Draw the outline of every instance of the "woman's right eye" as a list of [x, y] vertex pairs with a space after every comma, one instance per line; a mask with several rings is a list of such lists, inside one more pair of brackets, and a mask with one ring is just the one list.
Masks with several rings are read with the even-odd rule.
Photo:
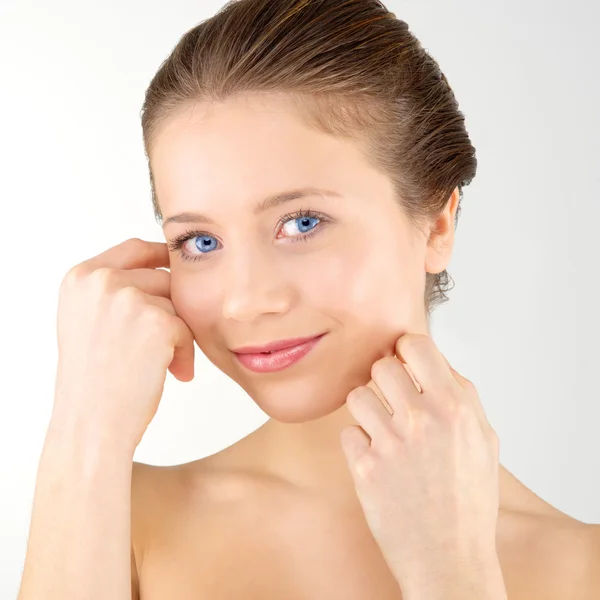
[[[168, 247], [169, 251], [178, 251], [179, 255], [185, 260], [195, 261], [204, 259], [204, 254], [214, 249], [213, 244], [211, 244], [210, 240], [216, 240], [216, 238], [201, 231], [186, 231], [169, 242]], [[182, 249], [188, 240], [197, 238], [196, 247], [202, 253], [198, 255], [190, 254]]]

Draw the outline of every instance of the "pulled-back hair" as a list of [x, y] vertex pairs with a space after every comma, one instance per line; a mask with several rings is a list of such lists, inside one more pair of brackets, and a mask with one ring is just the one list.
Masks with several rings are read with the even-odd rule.
[[[149, 166], [152, 147], [156, 132], [169, 117], [196, 102], [222, 101], [244, 92], [285, 93], [297, 106], [299, 116], [321, 131], [360, 142], [368, 161], [391, 178], [399, 205], [415, 227], [430, 225], [442, 212], [455, 188], [459, 187], [460, 197], [454, 227], [458, 220], [464, 187], [475, 177], [477, 163], [474, 148], [466, 131], [463, 115], [446, 78], [405, 22], [399, 19], [378, 0], [235, 0], [228, 3], [212, 17], [200, 23], [185, 33], [161, 65], [147, 89], [141, 113], [144, 146]], [[445, 270], [437, 274], [427, 273], [424, 303], [428, 318], [436, 306], [448, 300], [446, 292], [453, 288], [453, 281]], [[150, 169], [153, 208], [158, 223], [163, 219], [156, 196], [152, 173]]]

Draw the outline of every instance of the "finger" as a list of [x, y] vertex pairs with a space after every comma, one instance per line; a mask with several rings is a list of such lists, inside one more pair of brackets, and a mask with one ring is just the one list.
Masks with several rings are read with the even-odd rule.
[[449, 369], [458, 383], [467, 392], [473, 389], [474, 393], [470, 394], [469, 393], [465, 394], [466, 398], [465, 402], [471, 400], [471, 404], [477, 415], [481, 424], [487, 426], [491, 426], [487, 418], [485, 411], [478, 394], [471, 381], [464, 377], [453, 368], [445, 357], [446, 356], [442, 355]]
[[159, 307], [169, 314], [173, 316], [177, 316], [175, 309], [171, 301], [165, 297], [147, 293], [143, 291], [139, 288], [137, 288], [140, 293], [143, 294], [145, 303], [154, 305]]
[[390, 415], [393, 415], [393, 410], [387, 401], [384, 395], [376, 383], [372, 378], [366, 385], [368, 387], [374, 392], [385, 408]]
[[469, 383], [470, 383], [469, 380], [468, 380], [455, 370], [444, 355], [442, 353], [442, 356], [444, 359], [448, 368], [458, 383], [463, 387]]
[[385, 357], [374, 363], [371, 373], [375, 383], [391, 408], [395, 425], [401, 432], [409, 425], [411, 417], [410, 406], [420, 403], [421, 395], [401, 361], [394, 357]]
[[390, 428], [391, 416], [379, 398], [371, 388], [366, 386], [361, 386], [351, 391], [347, 397], [347, 402], [348, 410], [371, 439], [381, 439]]
[[151, 268], [141, 268], [129, 270], [116, 270], [114, 274], [115, 281], [119, 287], [132, 286], [137, 288], [147, 294], [154, 296], [159, 296], [165, 298], [170, 299], [171, 295], [171, 276], [170, 272], [159, 268], [155, 269]]
[[353, 475], [356, 473], [361, 476], [364, 475], [361, 469], [365, 462], [365, 458], [368, 454], [370, 449], [370, 440], [368, 435], [358, 425], [351, 425], [343, 429], [340, 434], [340, 438], [342, 449], [346, 459], [349, 469]]
[[431, 337], [427, 335], [410, 333], [404, 335], [397, 340], [395, 347], [396, 354], [400, 360], [407, 363], [413, 375], [423, 392], [434, 392], [439, 389], [447, 388], [451, 384], [455, 386], [457, 382], [447, 366], [447, 362], [438, 349]]
[[191, 381], [194, 376], [194, 357], [195, 351], [193, 334], [185, 322], [178, 316], [173, 316], [174, 332], [174, 355], [169, 369], [173, 375], [182, 381]]
[[182, 381], [191, 381], [194, 376], [194, 358], [195, 354], [194, 337], [192, 332], [187, 325], [177, 314], [170, 300], [159, 296], [144, 294], [146, 298], [146, 302], [159, 307], [171, 316], [170, 324], [173, 336], [174, 355], [168, 369], [176, 378]]
[[158, 268], [170, 266], [169, 253], [166, 243], [146, 241], [138, 238], [130, 238], [79, 264], [74, 269], [79, 271], [90, 272], [98, 268], [105, 267], [117, 269]]

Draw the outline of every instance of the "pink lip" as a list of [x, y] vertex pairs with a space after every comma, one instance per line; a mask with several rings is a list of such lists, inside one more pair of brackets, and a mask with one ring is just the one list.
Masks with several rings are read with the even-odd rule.
[[294, 364], [309, 353], [318, 343], [325, 334], [308, 339], [308, 341], [267, 354], [255, 353], [243, 353], [233, 352], [241, 364], [252, 371], [262, 373], [275, 372], [286, 368]]
[[321, 336], [325, 334], [319, 334], [318, 336], [314, 336], [282, 340], [271, 342], [263, 346], [247, 346], [234, 349], [232, 351], [237, 354], [258, 354], [262, 352], [276, 351], [288, 348], [292, 348]]

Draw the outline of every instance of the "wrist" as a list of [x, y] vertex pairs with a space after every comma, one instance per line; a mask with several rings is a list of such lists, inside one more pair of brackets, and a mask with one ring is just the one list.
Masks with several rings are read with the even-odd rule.
[[450, 558], [437, 564], [423, 564], [420, 570], [412, 570], [410, 576], [397, 578], [402, 590], [404, 600], [506, 600], [507, 595], [500, 563], [496, 554], [492, 555], [483, 555], [458, 561]]
[[80, 422], [72, 418], [61, 418], [57, 415], [53, 414], [46, 433], [44, 448], [51, 448], [55, 451], [70, 454], [75, 454], [83, 460], [87, 460], [91, 463], [109, 459], [113, 457], [120, 461], [133, 461], [135, 445], [127, 439], [121, 438], [92, 423], [86, 422]]

